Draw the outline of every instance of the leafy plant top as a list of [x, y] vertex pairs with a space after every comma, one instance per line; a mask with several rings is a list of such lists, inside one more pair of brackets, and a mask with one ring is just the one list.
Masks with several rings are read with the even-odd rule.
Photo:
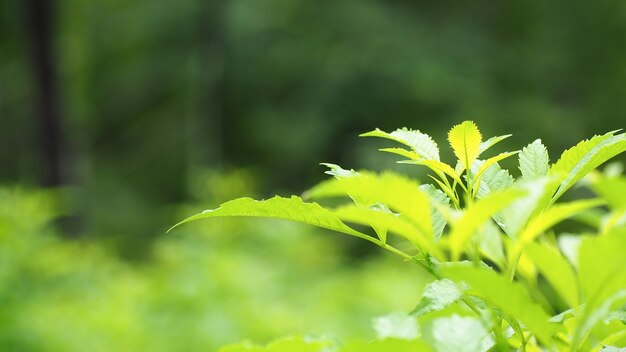
[[[413, 312], [403, 318], [415, 322], [414, 333], [394, 335], [394, 331], [406, 331], [406, 326], [394, 327], [374, 342], [340, 346], [327, 342], [287, 339], [264, 348], [245, 344], [228, 347], [223, 351], [284, 351], [275, 346], [290, 345], [290, 351], [371, 351], [405, 351], [432, 349], [437, 351], [586, 350], [626, 346], [626, 254], [626, 182], [624, 178], [603, 176], [594, 170], [603, 163], [626, 150], [626, 135], [615, 131], [590, 138], [565, 151], [555, 163], [550, 165], [548, 151], [539, 138], [520, 150], [493, 154], [490, 149], [511, 135], [496, 136], [485, 140], [474, 122], [466, 121], [449, 129], [448, 141], [457, 160], [450, 164], [441, 161], [438, 144], [425, 133], [405, 128], [388, 133], [377, 129], [360, 136], [386, 139], [400, 145], [380, 150], [402, 157], [401, 163], [427, 168], [432, 183], [424, 183], [391, 171], [376, 172], [345, 169], [333, 164], [324, 164], [332, 178], [317, 185], [298, 197], [276, 197], [266, 200], [236, 199], [188, 218], [177, 225], [204, 218], [237, 216], [274, 218], [301, 222], [363, 239], [420, 266], [434, 277]], [[600, 197], [558, 203], [565, 192], [591, 172], [591, 186]], [[556, 235], [553, 227], [568, 218], [594, 224], [596, 234]], [[515, 177], [498, 163], [516, 155], [521, 176]], [[312, 201], [322, 201], [330, 198], [344, 198], [347, 202], [335, 207], [325, 207]]]

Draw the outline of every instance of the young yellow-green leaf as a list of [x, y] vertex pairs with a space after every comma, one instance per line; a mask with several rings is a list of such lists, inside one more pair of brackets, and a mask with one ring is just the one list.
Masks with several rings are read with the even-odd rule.
[[313, 202], [309, 203], [303, 202], [301, 198], [294, 196], [290, 198], [285, 198], [276, 196], [267, 200], [256, 200], [249, 198], [239, 198], [222, 204], [219, 208], [211, 210], [206, 210], [201, 213], [190, 217], [173, 226], [168, 232], [174, 228], [188, 222], [206, 218], [221, 217], [259, 217], [289, 220], [308, 224], [365, 239], [374, 242], [378, 242], [373, 238], [361, 233], [347, 226], [335, 215], [330, 211]]
[[501, 141], [512, 136], [511, 134], [506, 134], [508, 135], [497, 136], [489, 138], [488, 140], [481, 143], [480, 146], [479, 151], [479, 155], [483, 154], [482, 153]]
[[[369, 226], [375, 229], [378, 234], [384, 233], [388, 230], [407, 239], [421, 250], [423, 250], [437, 258], [442, 258], [443, 256], [433, 242], [432, 238], [426, 237], [412, 223], [408, 221], [400, 214], [396, 214], [371, 208], [365, 208], [352, 205], [348, 205], [337, 208], [334, 213], [337, 217], [346, 222]], [[380, 237], [381, 243], [386, 243], [386, 237]]]
[[519, 155], [519, 166], [523, 178], [528, 179], [532, 179], [547, 175], [549, 167], [549, 156], [546, 148], [542, 143], [540, 139], [534, 140], [534, 142], [523, 148]]
[[406, 128], [402, 128], [390, 133], [384, 132], [379, 129], [369, 132], [361, 134], [362, 137], [378, 137], [392, 140], [410, 147], [410, 148], [422, 158], [426, 159], [439, 160], [439, 150], [437, 145], [430, 136], [417, 130], [411, 130]]
[[562, 154], [560, 159], [552, 167], [549, 171], [552, 174], [560, 175], [563, 179], [551, 201], [553, 203], [566, 191], [587, 174], [608, 160], [626, 150], [626, 135], [622, 134], [615, 135], [614, 131], [609, 133], [586, 140], [567, 150]]
[[465, 262], [460, 263], [443, 263], [440, 268], [442, 276], [457, 282], [462, 282], [468, 285], [468, 289], [465, 294], [478, 297], [501, 310], [508, 315], [516, 318], [545, 345], [550, 346], [553, 328], [548, 321], [550, 317], [538, 304], [533, 301], [525, 288], [519, 283], [510, 282], [504, 277], [489, 268], [482, 266], [475, 266]]
[[525, 193], [518, 189], [512, 188], [492, 193], [485, 198], [472, 203], [462, 215], [461, 217], [452, 224], [452, 230], [449, 237], [450, 246], [451, 250], [452, 260], [458, 260], [465, 247], [477, 230], [497, 212], [509, 205], [516, 199]]
[[542, 233], [556, 224], [584, 210], [604, 204], [604, 201], [596, 199], [582, 200], [554, 205], [530, 220], [525, 229], [521, 232], [509, 254], [509, 259], [516, 260], [517, 256], [523, 251], [525, 245], [531, 242]]
[[568, 261], [559, 250], [555, 247], [545, 243], [541, 243], [532, 242], [526, 245], [526, 252], [537, 268], [565, 301], [569, 307], [575, 307], [579, 305], [579, 294], [576, 276], [572, 267]]
[[384, 148], [378, 150], [381, 151], [390, 153], [403, 156], [410, 160], [418, 160], [423, 158], [420, 155], [413, 151], [407, 150], [403, 148]]
[[478, 156], [482, 139], [480, 132], [474, 122], [470, 121], [465, 121], [460, 124], [453, 127], [448, 134], [448, 140], [456, 156], [467, 169], [469, 169], [474, 161]]
[[310, 190], [305, 195], [312, 198], [324, 198], [348, 195], [356, 201], [358, 206], [367, 207], [380, 203], [389, 207], [395, 212], [400, 213], [414, 224], [424, 236], [432, 238], [432, 226], [429, 201], [428, 197], [424, 192], [420, 191], [418, 183], [408, 178], [392, 172], [385, 172], [379, 175], [367, 172], [363, 172], [357, 176], [324, 181]]
[[437, 173], [443, 173], [450, 177], [460, 185], [464, 187], [460, 177], [459, 176], [452, 167], [445, 163], [435, 160], [406, 160], [399, 163], [414, 164], [426, 166], [432, 170]]

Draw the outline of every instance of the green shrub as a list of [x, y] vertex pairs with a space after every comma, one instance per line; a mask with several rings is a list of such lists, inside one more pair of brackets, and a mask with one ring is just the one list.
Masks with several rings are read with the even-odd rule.
[[[583, 141], [563, 153], [556, 163], [550, 165], [547, 149], [538, 139], [521, 150], [483, 157], [493, 146], [511, 135], [499, 136], [484, 140], [474, 122], [466, 121], [449, 130], [448, 140], [457, 160], [452, 166], [441, 161], [437, 144], [427, 135], [416, 130], [400, 129], [391, 133], [375, 130], [361, 136], [384, 138], [401, 144], [405, 148], [387, 148], [381, 150], [404, 157], [400, 162], [428, 168], [433, 184], [423, 184], [397, 173], [347, 170], [332, 164], [325, 164], [334, 178], [315, 186], [302, 196], [307, 200], [322, 200], [339, 197], [349, 199], [344, 205], [324, 207], [296, 196], [258, 201], [250, 198], [238, 198], [191, 217], [178, 224], [205, 218], [243, 216], [285, 219], [317, 226], [366, 240], [423, 268], [433, 279], [410, 314], [380, 317], [375, 324], [379, 339], [368, 343], [358, 342], [343, 345], [327, 340], [292, 338], [278, 341], [263, 348], [245, 343], [224, 348], [223, 351], [403, 351], [432, 349], [437, 351], [536, 350], [589, 350], [609, 346], [623, 347], [626, 343], [625, 315], [626, 293], [626, 195], [625, 179], [593, 173], [597, 167], [626, 149], [626, 135], [612, 132]], [[565, 193], [590, 173], [594, 174], [589, 181], [599, 198], [557, 202]], [[576, 235], [556, 235], [555, 226], [567, 219], [579, 220], [590, 230]], [[515, 177], [498, 162], [517, 155], [521, 176]]]

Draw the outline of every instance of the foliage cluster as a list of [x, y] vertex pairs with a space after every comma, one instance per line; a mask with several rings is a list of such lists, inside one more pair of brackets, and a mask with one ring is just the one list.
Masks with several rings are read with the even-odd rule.
[[[486, 156], [493, 146], [510, 136], [506, 135], [484, 139], [474, 122], [466, 121], [451, 128], [447, 138], [457, 160], [451, 165], [441, 162], [438, 146], [431, 137], [417, 130], [401, 129], [388, 133], [377, 129], [362, 136], [388, 139], [403, 145], [381, 150], [404, 157], [401, 163], [428, 167], [433, 184], [423, 184], [397, 173], [347, 170], [333, 164], [325, 164], [333, 178], [318, 184], [303, 195], [307, 200], [348, 199], [343, 205], [324, 207], [296, 196], [258, 201], [250, 198], [238, 198], [186, 219], [180, 223], [215, 217], [248, 216], [285, 219], [317, 226], [366, 240], [423, 268], [433, 278], [411, 314], [382, 317], [375, 325], [379, 339], [371, 343], [338, 345], [328, 341], [297, 339], [281, 340], [264, 348], [246, 344], [228, 347], [222, 351], [369, 351], [390, 350], [483, 351], [588, 350], [626, 345], [625, 317], [626, 313], [626, 225], [626, 184], [624, 178], [602, 176], [593, 170], [626, 149], [626, 135], [613, 131], [581, 142], [563, 153], [555, 163], [550, 165], [548, 151], [539, 139], [520, 150]], [[565, 192], [591, 173], [589, 183], [597, 198], [558, 202]], [[575, 236], [561, 233], [554, 227], [568, 218], [584, 222], [583, 231]], [[498, 162], [517, 155], [521, 176], [515, 177]]]

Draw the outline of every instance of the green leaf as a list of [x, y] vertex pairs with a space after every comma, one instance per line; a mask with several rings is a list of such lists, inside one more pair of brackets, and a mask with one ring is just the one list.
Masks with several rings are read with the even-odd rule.
[[344, 169], [340, 166], [335, 164], [327, 163], [322, 163], [319, 165], [323, 165], [329, 168], [329, 170], [324, 173], [333, 176], [337, 178], [343, 178], [352, 177], [358, 175], [359, 173], [352, 169], [348, 170]]
[[347, 345], [339, 350], [341, 352], [398, 352], [411, 351], [428, 352], [433, 350], [428, 345], [421, 341], [417, 340], [389, 339], [380, 340], [369, 342], [355, 342]]
[[609, 133], [586, 140], [567, 150], [563, 153], [557, 163], [553, 165], [549, 172], [552, 174], [561, 175], [563, 179], [551, 201], [552, 202], [556, 201], [561, 195], [588, 173], [596, 168], [608, 160], [626, 150], [626, 136], [623, 134], [615, 135], [614, 131]]
[[392, 172], [385, 172], [379, 175], [368, 172], [364, 172], [354, 177], [324, 181], [309, 191], [305, 195], [312, 198], [324, 198], [348, 195], [354, 199], [360, 207], [368, 207], [380, 203], [385, 204], [395, 212], [400, 213], [409, 220], [418, 228], [425, 238], [433, 238], [429, 199], [427, 195], [419, 189], [419, 184], [413, 180]]
[[500, 190], [507, 188], [514, 182], [513, 178], [508, 172], [508, 171], [501, 168], [498, 163], [494, 163], [494, 164], [487, 168], [483, 174], [476, 195], [477, 199], [482, 199], [491, 193]]
[[602, 205], [605, 201], [595, 199], [589, 200], [582, 200], [554, 205], [538, 215], [531, 219], [525, 229], [521, 232], [514, 245], [510, 253], [510, 259], [515, 260], [519, 254], [523, 251], [525, 245], [532, 241], [549, 228], [581, 211]]
[[599, 180], [593, 183], [591, 187], [594, 191], [603, 197], [609, 204], [612, 208], [617, 209], [626, 209], [626, 178], [622, 177], [610, 178], [606, 178], [604, 177]]
[[435, 281], [427, 285], [418, 304], [410, 314], [419, 317], [432, 311], [439, 311], [449, 306], [461, 298], [464, 290], [462, 286], [447, 279]]
[[436, 188], [431, 184], [425, 184], [420, 186], [420, 189], [428, 195], [430, 200], [431, 215], [433, 227], [433, 234], [435, 239], [439, 239], [447, 223], [447, 222], [444, 216], [440, 211], [441, 207], [448, 208], [450, 207], [450, 198], [442, 191]]
[[620, 290], [626, 289], [626, 257], [626, 230], [621, 229], [602, 236], [590, 237], [585, 238], [582, 242], [579, 249], [579, 278], [583, 294], [586, 300], [588, 309], [592, 307]]
[[526, 191], [526, 194], [516, 200], [509, 206], [502, 210], [498, 215], [497, 220], [507, 235], [514, 239], [518, 237], [520, 231], [524, 228], [534, 212], [538, 204], [546, 195], [550, 196], [550, 191], [560, 180], [548, 177], [540, 177], [533, 179], [523, 179], [515, 182], [516, 186]]
[[382, 237], [381, 233], [386, 233], [388, 230], [405, 238], [422, 250], [439, 258], [443, 257], [440, 251], [434, 244], [432, 238], [428, 238], [421, 233], [413, 224], [400, 215], [374, 208], [365, 208], [352, 205], [348, 205], [337, 208], [334, 212], [337, 217], [344, 221], [373, 227], [379, 235], [382, 243], [386, 243], [386, 237]]
[[453, 127], [448, 133], [448, 140], [456, 156], [467, 169], [469, 169], [474, 161], [478, 156], [482, 139], [482, 137], [475, 123], [471, 121], [465, 121], [460, 124]]
[[569, 307], [575, 307], [579, 305], [579, 294], [576, 276], [572, 267], [565, 257], [561, 254], [559, 250], [555, 247], [545, 243], [529, 243], [526, 247], [526, 252], [537, 268], [565, 301]]
[[420, 155], [415, 152], [401, 148], [381, 148], [383, 149], [379, 149], [379, 151], [386, 152], [393, 154], [400, 155], [405, 157], [410, 160], [418, 160], [423, 158]]
[[399, 163], [414, 164], [426, 166], [437, 173], [443, 173], [448, 176], [461, 185], [463, 184], [459, 176], [451, 166], [445, 163], [435, 160], [425, 160], [419, 159], [421, 160], [410, 160], [402, 161]]
[[466, 294], [478, 297], [509, 315], [516, 318], [545, 345], [550, 345], [550, 338], [553, 332], [553, 328], [548, 321], [549, 317], [541, 307], [533, 301], [524, 287], [518, 283], [510, 282], [504, 277], [489, 268], [482, 266], [476, 266], [466, 263], [443, 263], [440, 268], [443, 276], [457, 282], [463, 282], [469, 286]]
[[479, 155], [483, 154], [482, 153], [501, 141], [512, 136], [511, 134], [507, 134], [507, 135], [498, 136], [489, 138], [488, 140], [481, 143], [480, 146], [479, 151]]
[[378, 129], [359, 135], [363, 137], [378, 137], [392, 140], [410, 147], [410, 148], [422, 158], [426, 159], [439, 160], [439, 150], [437, 145], [430, 136], [417, 130], [411, 130], [406, 128], [402, 128], [390, 133], [385, 132]]
[[489, 221], [480, 228], [476, 237], [476, 241], [478, 245], [478, 249], [483, 256], [491, 261], [501, 268], [506, 264], [506, 258], [503, 249], [502, 234], [498, 226], [496, 226], [493, 222]]
[[211, 210], [206, 210], [201, 213], [190, 217], [173, 226], [168, 232], [176, 227], [191, 221], [202, 219], [217, 217], [259, 217], [289, 220], [308, 224], [354, 236], [371, 241], [376, 239], [361, 233], [347, 226], [335, 215], [328, 210], [323, 208], [317, 203], [304, 203], [301, 198], [294, 196], [287, 198], [276, 196], [270, 199], [260, 201], [245, 197], [236, 199], [222, 204], [219, 208]]
[[433, 344], [438, 352], [483, 352], [489, 350], [494, 343], [489, 332], [477, 318], [468, 316], [461, 316], [454, 314], [448, 317], [439, 318], [433, 321], [432, 328], [432, 333]]
[[492, 193], [485, 198], [472, 203], [452, 225], [452, 229], [449, 238], [451, 249], [452, 260], [458, 260], [464, 248], [478, 229], [497, 212], [507, 206], [517, 198], [525, 193], [518, 189], [508, 189]]
[[508, 152], [502, 153], [498, 155], [488, 159], [481, 163], [481, 164], [474, 176], [472, 176], [473, 187], [478, 191], [479, 187], [476, 187], [480, 182], [483, 175], [487, 170], [491, 166], [504, 159], [514, 155], [518, 153], [518, 150], [513, 152]]
[[538, 139], [525, 147], [524, 147], [519, 155], [519, 166], [523, 178], [528, 179], [532, 179], [544, 176], [548, 173], [549, 165], [549, 156], [546, 148], [542, 143], [540, 139]]

